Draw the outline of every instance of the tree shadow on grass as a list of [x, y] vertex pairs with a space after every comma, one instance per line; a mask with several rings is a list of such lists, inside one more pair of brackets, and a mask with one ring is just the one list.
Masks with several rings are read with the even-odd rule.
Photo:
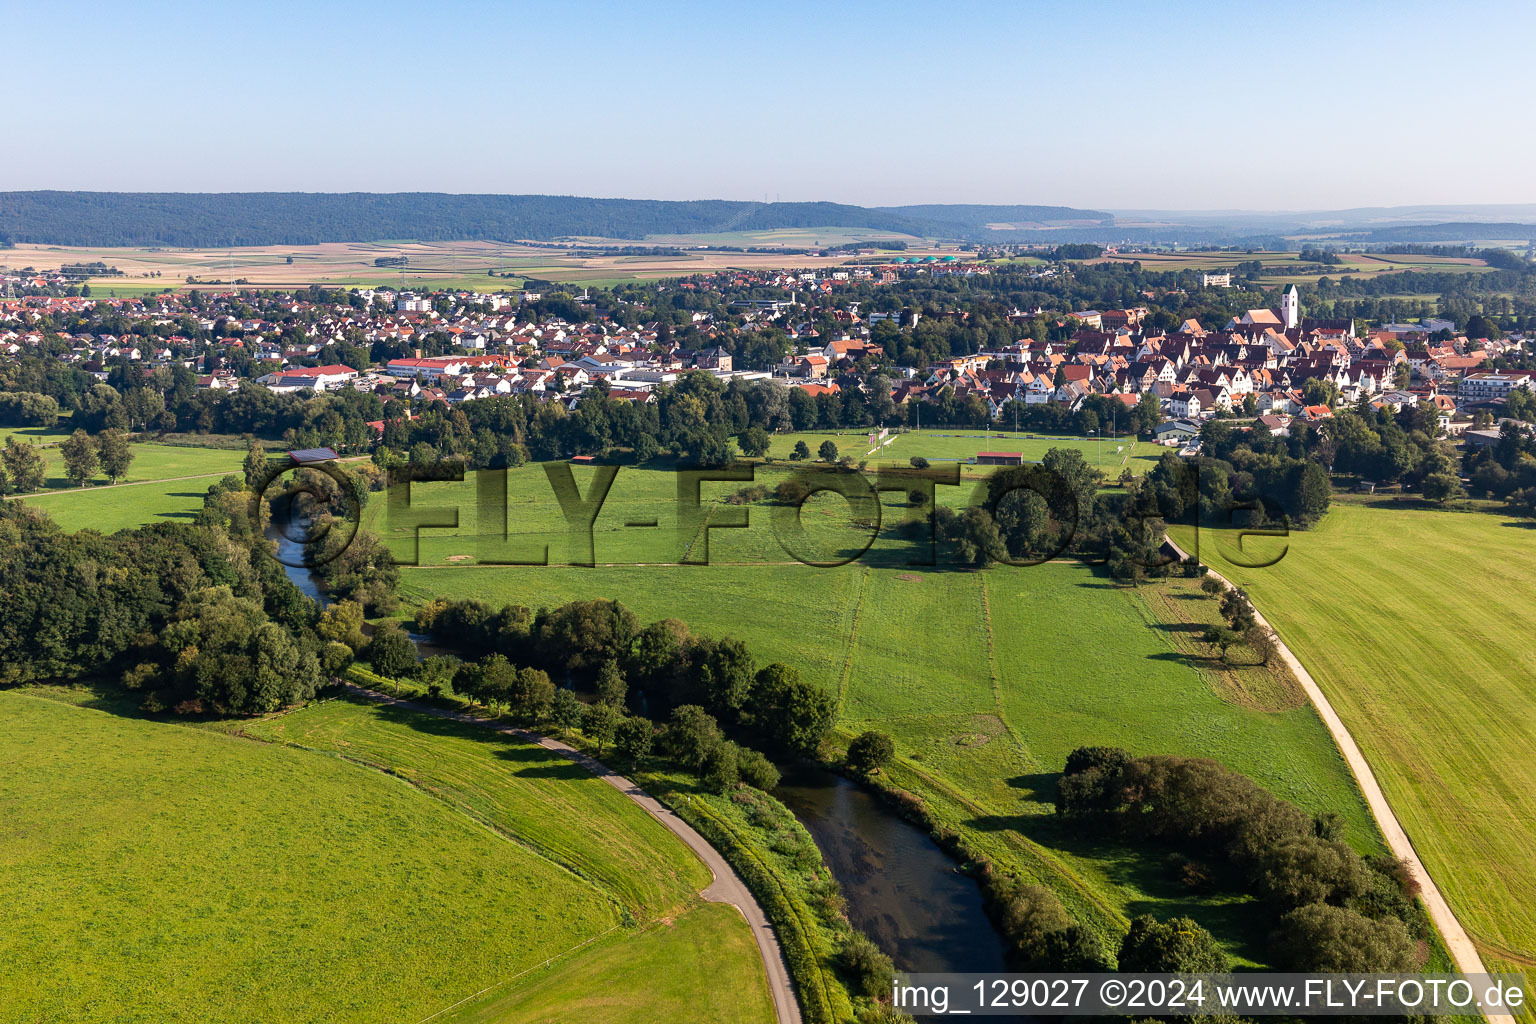
[[1041, 803], [1055, 805], [1061, 772], [1038, 772], [1018, 775], [1006, 780], [1009, 786], [1019, 790], [1028, 798]]
[[1202, 633], [1208, 628], [1206, 624], [1198, 623], [1153, 623], [1150, 628], [1166, 632]]
[[1172, 662], [1196, 668], [1209, 667], [1214, 663], [1216, 659], [1174, 651], [1154, 653], [1147, 655], [1147, 660], [1154, 660]]
[[1239, 871], [1217, 860], [1201, 860], [1201, 867], [1209, 878], [1196, 888], [1185, 883], [1182, 868], [1188, 861], [1168, 846], [1143, 842], [1110, 829], [1100, 830], [1086, 822], [1055, 814], [1022, 816], [1012, 819], [1018, 832], [1042, 847], [1092, 863], [1105, 879], [1116, 886], [1128, 897], [1123, 908], [1128, 917], [1149, 913], [1161, 920], [1181, 916], [1193, 918], [1239, 955], [1260, 964], [1267, 961], [1266, 941], [1272, 918], [1245, 891]]
[[594, 777], [592, 772], [560, 752], [551, 750], [525, 739], [471, 722], [463, 722], [397, 704], [379, 704], [357, 695], [348, 695], [341, 698], [369, 707], [382, 718], [406, 725], [419, 732], [471, 741], [492, 747], [496, 758], [521, 766], [514, 773], [520, 777], [577, 780]]

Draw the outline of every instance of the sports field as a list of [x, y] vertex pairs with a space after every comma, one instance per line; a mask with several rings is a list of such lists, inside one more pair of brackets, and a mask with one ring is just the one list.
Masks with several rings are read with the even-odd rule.
[[[0, 862], [7, 864], [7, 927], [0, 937], [7, 978], [0, 990], [0, 1020], [417, 1021], [455, 1006], [545, 1007], [548, 1019], [655, 1020], [676, 1008], [685, 981], [725, 971], [738, 998], [690, 1007], [689, 1020], [762, 1022], [773, 1019], [759, 959], [745, 922], [696, 902], [709, 874], [686, 848], [615, 789], [542, 749], [426, 716], [342, 701], [321, 704], [251, 727], [251, 733], [277, 742], [121, 717], [20, 692], [0, 692], [6, 821], [0, 832]], [[678, 981], [621, 993], [592, 984], [619, 958]], [[707, 958], [688, 939], [709, 937]], [[510, 1020], [499, 1013], [461, 1019]]]
[[[1536, 642], [1528, 625], [1536, 579], [1536, 536], [1528, 523], [1492, 514], [1422, 510], [1346, 499], [1335, 504], [1318, 528], [1290, 536], [1286, 555], [1271, 568], [1245, 569], [1232, 564], [1233, 546], [1208, 532], [1202, 537], [1201, 559], [1243, 585], [1320, 684], [1363, 750], [1412, 842], [1457, 915], [1492, 966], [1536, 968], [1536, 878], [1532, 872], [1536, 833]], [[1278, 540], [1259, 540], [1251, 550], [1273, 555]]]
[[[1188, 638], [1214, 616], [1213, 606], [1186, 582], [1125, 589], [1075, 562], [971, 572], [908, 563], [921, 552], [886, 528], [863, 557], [839, 568], [816, 569], [793, 559], [776, 539], [770, 506], [750, 503], [748, 528], [711, 530], [708, 565], [677, 566], [682, 550], [700, 554], [697, 538], [678, 537], [673, 473], [622, 468], [594, 529], [594, 568], [566, 566], [566, 530], [540, 467], [528, 466], [508, 473], [508, 533], [523, 558], [549, 544], [550, 566], [476, 565], [479, 523], [472, 517], [475, 483], [419, 485], [422, 506], [459, 504], [459, 530], [423, 530], [420, 567], [402, 569], [401, 592], [409, 605], [445, 596], [538, 606], [601, 596], [621, 600], [645, 620], [676, 616], [701, 633], [740, 637], [760, 662], [785, 661], [838, 697], [843, 734], [874, 726], [894, 734], [902, 758], [892, 777], [926, 796], [942, 817], [1002, 864], [1041, 878], [1106, 935], [1143, 909], [1196, 913], [1242, 957], [1261, 960], [1263, 936], [1253, 935], [1241, 905], [1210, 896], [1192, 898], [1155, 863], [1141, 863], [1116, 850], [1095, 848], [1057, 828], [1051, 812], [1056, 775], [1069, 749], [1087, 743], [1117, 743], [1134, 751], [1214, 756], [1310, 809], [1339, 811], [1349, 823], [1349, 838], [1363, 849], [1378, 850], [1379, 840], [1342, 761], [1315, 714], [1266, 669], [1224, 670]], [[841, 498], [826, 495], [826, 506], [806, 506], [811, 525], [802, 541], [822, 554], [846, 553], [863, 545], [869, 532], [851, 519]], [[883, 520], [894, 524], [910, 513], [904, 494], [886, 494]], [[380, 511], [376, 524], [398, 551], [410, 538]], [[704, 499], [728, 495], [743, 483], [705, 483]], [[594, 470], [576, 469], [584, 494]], [[656, 528], [624, 524], [654, 518]], [[741, 511], [717, 505], [712, 516]]]

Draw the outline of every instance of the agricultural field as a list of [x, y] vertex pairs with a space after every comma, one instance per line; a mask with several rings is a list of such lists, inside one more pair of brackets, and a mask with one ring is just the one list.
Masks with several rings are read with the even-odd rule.
[[[1290, 274], [1265, 277], [1262, 282], [1267, 285], [1314, 283], [1321, 275], [1336, 278], [1344, 276], [1369, 277], [1387, 273], [1416, 270], [1457, 273], [1480, 273], [1489, 269], [1483, 259], [1371, 252], [1340, 254], [1340, 262], [1327, 267], [1325, 273]], [[1102, 257], [1099, 262], [1139, 262], [1148, 270], [1175, 271], [1183, 270], [1217, 272], [1229, 270], [1241, 263], [1261, 260], [1266, 268], [1283, 268], [1303, 265], [1298, 252], [1122, 252], [1114, 255]]]
[[[0, 255], [0, 265], [50, 272], [66, 264], [101, 262], [123, 274], [89, 279], [94, 297], [128, 297], [152, 292], [227, 285], [241, 279], [253, 287], [305, 287], [311, 285], [428, 289], [459, 288], [489, 293], [521, 291], [525, 277], [578, 285], [602, 286], [730, 269], [830, 268], [855, 261], [858, 254], [851, 251], [821, 257], [801, 254], [691, 251], [683, 255], [646, 256], [603, 251], [592, 246], [657, 246], [720, 245], [799, 248], [897, 236], [841, 229], [808, 229], [767, 232], [715, 236], [679, 236], [644, 240], [594, 240], [557, 248], [486, 241], [419, 242], [410, 240], [218, 249], [71, 247], [19, 244]], [[407, 267], [376, 267], [374, 260], [405, 256]], [[937, 254], [939, 249], [918, 248], [916, 254]]]
[[[1372, 821], [1323, 725], [1289, 680], [1268, 668], [1224, 668], [1191, 637], [1215, 617], [1214, 605], [1185, 580], [1127, 589], [1074, 562], [973, 572], [910, 564], [923, 553], [886, 528], [863, 558], [836, 568], [816, 568], [791, 560], [777, 542], [769, 507], [748, 504], [749, 527], [711, 531], [708, 565], [673, 565], [690, 541], [677, 538], [673, 474], [622, 468], [594, 528], [594, 568], [564, 565], [565, 531], [542, 470], [531, 465], [508, 473], [509, 535], [523, 554], [550, 544], [550, 566], [475, 565], [480, 524], [471, 517], [475, 482], [417, 485], [412, 495], [423, 507], [461, 503], [458, 530], [422, 530], [419, 567], [402, 568], [401, 593], [408, 608], [442, 596], [539, 607], [601, 596], [622, 601], [644, 621], [676, 616], [697, 632], [743, 639], [760, 662], [785, 661], [838, 698], [841, 734], [876, 726], [894, 735], [901, 758], [892, 778], [927, 797], [940, 815], [1001, 863], [1040, 878], [1107, 935], [1147, 908], [1162, 914], [1189, 912], [1211, 925], [1240, 958], [1261, 962], [1264, 936], [1251, 934], [1243, 906], [1215, 897], [1191, 897], [1158, 866], [1064, 833], [1052, 815], [1056, 776], [1070, 748], [1087, 743], [1113, 743], [1138, 752], [1213, 756], [1306, 808], [1341, 812], [1351, 841], [1371, 853], [1382, 848]], [[805, 544], [829, 555], [858, 551], [869, 533], [849, 518], [842, 498], [826, 495], [826, 506], [807, 504]], [[372, 520], [392, 547], [409, 546], [409, 529], [391, 525], [379, 501]], [[907, 515], [905, 494], [885, 495], [883, 520], [894, 524]], [[729, 495], [743, 483], [704, 483], [704, 499]], [[586, 489], [591, 470], [577, 469], [578, 482]], [[660, 528], [625, 526], [653, 518]]]
[[[7, 828], [0, 832], [0, 856], [8, 870], [8, 926], [0, 941], [8, 979], [0, 994], [3, 1019], [274, 1021], [302, 1019], [418, 1020], [453, 1008], [459, 1020], [504, 1020], [532, 1005], [555, 1017], [638, 1022], [666, 1017], [687, 981], [720, 971], [738, 980], [740, 999], [690, 1004], [690, 1020], [767, 1022], [773, 1015], [749, 928], [731, 910], [697, 903], [709, 873], [684, 846], [616, 790], [541, 748], [411, 713], [337, 699], [250, 727], [250, 736], [119, 716], [40, 697], [37, 692], [0, 691]], [[640, 989], [621, 1001], [591, 981], [609, 975], [616, 961], [645, 966], [678, 983]]]
[[1290, 535], [1283, 559], [1266, 569], [1244, 569], [1231, 560], [1262, 561], [1278, 552], [1278, 539], [1248, 540], [1246, 558], [1211, 530], [1201, 537], [1201, 559], [1244, 587], [1318, 682], [1361, 747], [1421, 858], [1492, 968], [1536, 968], [1536, 882], [1530, 871], [1536, 828], [1536, 648], [1528, 624], [1532, 593], [1536, 591], [1536, 549], [1530, 524], [1487, 512], [1457, 513], [1396, 506], [1392, 500], [1340, 499], [1316, 529]]

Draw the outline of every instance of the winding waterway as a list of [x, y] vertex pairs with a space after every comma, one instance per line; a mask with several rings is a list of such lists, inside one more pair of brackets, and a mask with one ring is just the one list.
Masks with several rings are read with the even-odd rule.
[[985, 914], [979, 884], [959, 872], [955, 864], [928, 835], [853, 782], [823, 769], [799, 766], [787, 770], [783, 782], [774, 794], [795, 813], [814, 839], [847, 898], [849, 920], [891, 956], [898, 970], [917, 972], [999, 972], [1005, 969], [1003, 944]]
[[[790, 767], [775, 793], [809, 831], [843, 890], [851, 923], [876, 941], [892, 958], [898, 970], [916, 972], [999, 972], [1005, 969], [1003, 944], [984, 912], [980, 886], [962, 873], [926, 832], [910, 823], [856, 784], [832, 772], [809, 766]], [[275, 542], [287, 576], [304, 594], [324, 606], [330, 603], [315, 572], [301, 563], [304, 545], [274, 525], [266, 533]]]

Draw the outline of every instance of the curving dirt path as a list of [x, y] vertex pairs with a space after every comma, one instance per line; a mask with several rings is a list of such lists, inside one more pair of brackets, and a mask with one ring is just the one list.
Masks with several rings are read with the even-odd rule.
[[[1417, 854], [1411, 842], [1385, 797], [1368, 762], [1324, 693], [1271, 624], [1255, 606], [1255, 621], [1274, 632], [1280, 657], [1296, 678], [1330, 733], [1356, 780], [1393, 855], [1407, 862], [1412, 876], [1421, 887], [1421, 897], [1432, 920], [1444, 940], [1458, 972], [1465, 974], [1484, 974], [1488, 972], [1473, 941], [1457, 919]], [[1512, 1015], [1485, 1014], [1491, 1024], [1516, 1024]], [[1189, 556], [1170, 538], [1165, 537], [1165, 544], [1181, 560]], [[1207, 573], [1230, 589], [1236, 589], [1234, 583], [1207, 566]]]
[[715, 879], [700, 895], [708, 902], [727, 903], [737, 908], [751, 928], [762, 959], [776, 1011], [777, 1024], [801, 1024], [802, 1018], [788, 970], [774, 931], [748, 888], [722, 856], [695, 829], [631, 781], [562, 741], [535, 734], [503, 722], [484, 719], [464, 712], [438, 708], [400, 699], [344, 681], [343, 686], [349, 692], [369, 700], [482, 727], [542, 746], [575, 762], [620, 791], [683, 841], [708, 867]]

